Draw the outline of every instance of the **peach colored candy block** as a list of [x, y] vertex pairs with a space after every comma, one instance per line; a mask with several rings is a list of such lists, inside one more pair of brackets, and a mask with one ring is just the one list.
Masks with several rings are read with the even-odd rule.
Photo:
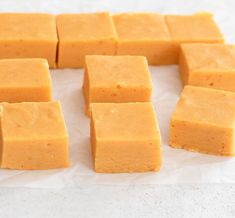
[[52, 97], [51, 88], [51, 80], [49, 71], [49, 67], [46, 59], [5, 59], [0, 61], [0, 102], [7, 102], [11, 103], [18, 102], [27, 102], [32, 101], [30, 102], [50, 101]]
[[39, 170], [69, 167], [68, 140], [68, 136], [65, 125], [61, 109], [61, 106], [59, 102], [47, 102], [33, 103], [28, 102], [24, 103], [14, 103], [10, 104], [6, 103], [1, 103], [1, 148], [2, 155], [1, 168], [27, 170]]
[[226, 91], [193, 86], [186, 86], [181, 95], [171, 119], [170, 130], [170, 145], [175, 148], [182, 148], [187, 150], [209, 154], [231, 156], [235, 155], [235, 144], [234, 140], [235, 128], [235, 93]]
[[181, 44], [181, 50], [179, 63], [180, 67], [182, 81], [184, 85], [202, 86], [205, 87], [226, 90], [235, 92], [235, 45], [213, 44], [200, 44]]
[[55, 19], [54, 15], [48, 14], [34, 14], [4, 13], [0, 13], [0, 59], [13, 58], [44, 58], [48, 60], [49, 66], [55, 68], [56, 64], [57, 41], [58, 42], [57, 36]]
[[82, 68], [84, 65], [84, 60], [86, 55], [98, 54], [103, 55], [114, 55], [116, 52], [116, 32], [111, 18], [109, 13], [104, 12], [100, 13], [94, 13], [72, 14], [61, 14], [56, 17], [58, 33], [59, 37], [58, 60], [58, 68]]
[[176, 62], [176, 60], [173, 43], [171, 41], [169, 33], [163, 16], [157, 13], [124, 13], [120, 14], [113, 15], [113, 19], [118, 36], [118, 42], [117, 55], [141, 55], [146, 57], [150, 65], [162, 65], [171, 64]]
[[115, 103], [124, 102], [147, 102], [151, 100], [152, 88], [151, 76], [150, 75], [146, 58], [142, 56], [103, 56], [93, 55], [91, 56], [86, 56], [85, 74], [84, 78], [83, 89], [88, 113], [90, 104], [96, 102], [117, 102]]
[[161, 141], [160, 134], [156, 118], [155, 117], [153, 106], [150, 102], [145, 103], [92, 103], [91, 130], [91, 140], [94, 164], [95, 171], [102, 173], [124, 173], [135, 172], [158, 171], [161, 165]]

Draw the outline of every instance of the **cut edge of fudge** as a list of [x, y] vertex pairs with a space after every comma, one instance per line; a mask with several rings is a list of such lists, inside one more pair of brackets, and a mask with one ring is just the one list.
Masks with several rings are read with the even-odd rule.
[[[203, 149], [196, 146], [198, 145], [188, 144], [190, 143], [183, 144], [177, 143], [173, 137], [173, 136], [170, 136], [169, 144], [172, 148], [179, 149], [183, 149], [187, 151], [198, 153], [207, 154], [207, 155], [224, 156], [231, 157], [235, 156], [235, 147], [232, 148], [228, 150], [229, 149], [224, 150], [225, 147], [223, 146], [215, 151], [209, 149], [214, 145], [210, 144], [212, 145], [206, 149], [205, 148]], [[170, 132], [174, 131], [171, 129], [175, 128], [175, 125], [189, 125], [191, 128], [191, 125], [194, 125], [195, 123], [187, 121], [176, 120], [172, 121], [171, 120], [170, 128]], [[231, 134], [231, 137], [233, 134], [233, 138], [235, 138], [234, 133], [234, 129], [230, 128], [219, 128], [217, 129], [225, 130]], [[203, 128], [207, 127], [209, 128], [213, 128], [213, 126], [212, 125], [202, 124], [196, 124], [197, 129], [197, 131], [200, 126]], [[218, 134], [220, 133], [218, 130]], [[179, 136], [174, 136], [176, 137], [178, 137]]]

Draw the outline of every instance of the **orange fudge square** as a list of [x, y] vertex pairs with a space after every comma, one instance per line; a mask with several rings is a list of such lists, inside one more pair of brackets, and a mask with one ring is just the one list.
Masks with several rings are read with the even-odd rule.
[[85, 55], [99, 54], [102, 55], [114, 55], [116, 51], [116, 32], [111, 18], [109, 13], [102, 12], [104, 13], [98, 13], [70, 14], [66, 14], [58, 15], [56, 19], [59, 38], [58, 63], [58, 68], [82, 68], [84, 65]]
[[198, 13], [200, 14], [188, 15], [167, 15], [165, 16], [165, 20], [169, 30], [170, 35], [175, 47], [175, 56], [177, 57], [176, 62], [177, 64], [178, 62], [179, 52], [180, 48], [179, 47], [181, 43], [197, 43], [201, 42], [204, 43], [221, 43], [225, 42], [223, 36], [214, 20], [212, 15], [207, 13]]
[[134, 172], [157, 171], [160, 169], [161, 163], [161, 140], [158, 126], [152, 103], [146, 102], [148, 103], [92, 103], [91, 130], [91, 140], [95, 171], [101, 173], [125, 173]]
[[181, 148], [192, 151], [215, 155], [234, 156], [235, 154], [235, 102], [235, 93], [226, 91], [193, 86], [185, 86], [175, 110], [171, 119], [170, 132], [170, 145], [175, 148]]
[[62, 113], [60, 103], [58, 102], [47, 102], [33, 103], [27, 102], [25, 103], [12, 103], [14, 104], [3, 103], [0, 105], [1, 113], [1, 150], [2, 154], [1, 165], [2, 168], [26, 170], [38, 170], [69, 167], [68, 146], [68, 137]]
[[117, 55], [139, 55], [146, 56], [147, 60], [150, 65], [162, 65], [175, 63], [175, 55], [173, 43], [171, 42], [169, 33], [163, 16], [159, 14], [155, 13], [124, 13], [120, 14], [113, 15], [114, 26], [115, 25], [118, 36], [118, 42]]
[[36, 102], [43, 101], [50, 101], [52, 97], [51, 90], [51, 80], [49, 71], [49, 67], [46, 59], [2, 59], [0, 62], [0, 102], [23, 102], [32, 101]]
[[87, 107], [88, 114], [90, 104], [96, 102], [111, 102], [115, 103], [124, 102], [147, 102], [151, 100], [152, 88], [151, 76], [149, 72], [146, 58], [142, 56], [106, 56], [93, 55], [89, 56], [86, 56], [86, 62], [84, 79], [83, 90]]
[[202, 86], [204, 87], [220, 89], [235, 92], [235, 45], [213, 44], [202, 44], [182, 44], [179, 62], [181, 74], [182, 81], [184, 85]]
[[57, 41], [58, 41], [57, 36], [55, 20], [54, 16], [50, 14], [29, 14], [7, 13], [2, 13], [0, 16], [0, 59], [13, 58], [43, 58], [47, 59], [50, 67], [55, 67], [56, 63]]

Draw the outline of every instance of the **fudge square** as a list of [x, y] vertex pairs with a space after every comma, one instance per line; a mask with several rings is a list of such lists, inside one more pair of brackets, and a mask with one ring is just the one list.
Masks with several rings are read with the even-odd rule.
[[57, 38], [56, 25], [54, 16], [49, 14], [29, 14], [7, 13], [2, 13], [0, 16], [0, 59], [13, 58], [46, 58], [51, 68], [56, 66]]
[[85, 72], [84, 77], [83, 90], [87, 107], [87, 111], [89, 112], [89, 107], [90, 103], [98, 102], [111, 102], [115, 103], [124, 102], [148, 102], [151, 100], [152, 86], [151, 77], [149, 72], [146, 58], [142, 56], [106, 56], [93, 55], [89, 56], [86, 56]]
[[2, 138], [1, 143], [2, 158], [1, 165], [2, 168], [26, 170], [38, 170], [58, 168], [69, 167], [68, 146], [68, 137], [61, 109], [60, 102], [46, 102], [34, 103], [26, 102], [24, 103], [1, 103], [1, 134]]
[[[181, 43], [200, 43], [198, 42], [207, 43], [223, 43], [224, 41], [223, 36], [215, 22], [212, 15], [207, 13], [199, 13], [201, 14], [187, 15], [165, 15], [165, 20], [168, 27], [171, 38], [174, 44], [176, 54], [174, 55], [178, 57], [179, 57], [179, 47]], [[177, 57], [177, 62], [175, 63], [178, 63], [178, 59]]]
[[49, 71], [49, 67], [46, 59], [2, 59], [0, 62], [0, 102], [8, 102], [12, 103], [17, 102], [28, 102], [32, 101], [36, 102], [41, 101], [50, 101], [52, 97], [51, 90], [51, 80]]
[[114, 55], [116, 52], [116, 44], [117, 38], [113, 23], [109, 13], [101, 12], [103, 13], [66, 14], [58, 15], [56, 18], [57, 22], [57, 26], [59, 38], [58, 61], [58, 68], [82, 68], [84, 64], [85, 55], [99, 54], [102, 55]]
[[155, 13], [124, 13], [120, 14], [113, 15], [113, 19], [114, 23], [118, 36], [118, 42], [117, 55], [141, 55], [146, 56], [147, 60], [150, 65], [163, 65], [175, 63], [177, 57], [175, 56], [176, 52], [174, 52], [175, 48], [173, 43], [171, 42], [169, 33], [163, 16], [159, 14]]
[[161, 142], [159, 130], [156, 118], [155, 117], [153, 106], [150, 102], [143, 103], [92, 103], [91, 130], [91, 141], [94, 163], [95, 172], [106, 173], [125, 173], [134, 172], [157, 171], [160, 169], [161, 163]]
[[177, 148], [181, 148], [192, 151], [216, 155], [232, 156], [235, 155], [235, 144], [234, 140], [235, 126], [235, 93], [226, 91], [193, 86], [185, 86], [171, 119], [170, 130], [170, 146]]
[[182, 44], [181, 49], [179, 63], [181, 74], [182, 81], [184, 85], [200, 86], [219, 89], [235, 92], [235, 45], [213, 44], [202, 44]]

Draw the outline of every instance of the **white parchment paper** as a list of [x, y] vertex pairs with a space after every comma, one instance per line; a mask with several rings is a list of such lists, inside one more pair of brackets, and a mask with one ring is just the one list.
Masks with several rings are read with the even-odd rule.
[[[128, 185], [143, 184], [169, 184], [192, 183], [235, 183], [235, 158], [219, 157], [189, 152], [182, 150], [174, 149], [168, 146], [168, 132], [170, 116], [175, 106], [182, 88], [179, 78], [177, 66], [168, 66], [164, 67], [150, 67], [154, 89], [152, 98], [156, 111], [162, 136], [162, 146], [163, 164], [160, 172], [155, 173], [111, 174], [98, 174], [93, 171], [89, 138], [89, 120], [84, 114], [84, 106], [83, 97], [81, 89], [83, 78], [83, 70], [51, 70], [54, 99], [61, 99], [64, 114], [70, 137], [70, 151], [71, 167], [67, 169], [38, 171], [22, 171], [0, 170], [0, 187], [24, 187], [47, 188], [76, 187], [92, 184]], [[103, 0], [81, 1], [73, 0], [41, 0], [35, 1], [19, 0], [0, 0], [0, 12], [47, 12], [56, 14], [61, 13], [75, 13], [93, 11], [108, 11], [112, 12], [135, 11], [153, 11], [163, 13], [187, 14], [202, 11], [209, 11], [215, 14], [215, 18], [223, 32], [227, 42], [235, 42], [235, 18], [234, 7], [231, 6], [235, 1], [228, 1], [229, 5], [224, 1], [207, 0], [198, 2], [197, 0], [185, 1], [174, 0], [170, 1], [146, 0], [127, 0], [123, 1], [115, 0], [111, 1]]]

